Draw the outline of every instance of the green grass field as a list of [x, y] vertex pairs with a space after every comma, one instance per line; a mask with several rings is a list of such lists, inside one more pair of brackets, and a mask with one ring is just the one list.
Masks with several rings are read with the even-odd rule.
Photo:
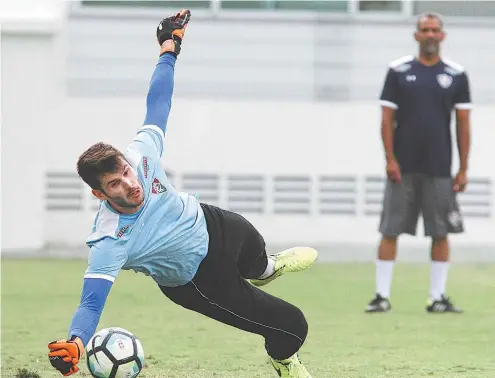
[[[268, 286], [266, 290], [299, 306], [306, 315], [310, 326], [308, 338], [300, 356], [314, 378], [347, 377], [495, 377], [495, 266], [453, 266], [450, 271], [449, 292], [466, 311], [463, 315], [443, 314], [431, 315], [424, 311], [428, 290], [429, 266], [397, 265], [392, 294], [393, 313], [366, 315], [363, 310], [374, 291], [374, 264], [318, 264], [306, 272], [284, 276]], [[142, 377], [178, 378], [227, 377], [238, 378], [277, 377], [268, 363], [260, 337], [242, 332], [183, 309], [168, 301], [149, 278], [130, 272], [122, 272], [115, 283], [98, 327], [120, 326], [134, 332], [143, 343], [146, 359]], [[48, 342], [65, 336], [79, 299], [85, 261], [66, 261], [2, 260], [2, 377], [29, 377], [17, 374], [21, 367], [42, 377], [62, 377], [51, 368], [46, 356]], [[88, 377], [84, 359], [79, 376]]]

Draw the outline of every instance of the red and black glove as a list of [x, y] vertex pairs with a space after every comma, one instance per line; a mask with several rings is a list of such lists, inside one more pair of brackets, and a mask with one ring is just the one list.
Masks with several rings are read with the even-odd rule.
[[[172, 52], [179, 56], [181, 45], [185, 31], [191, 16], [191, 11], [183, 9], [181, 12], [166, 18], [161, 21], [157, 27], [156, 32], [157, 39], [159, 44], [162, 48], [160, 55], [166, 52]], [[165, 41], [170, 40], [174, 42], [166, 46], [162, 46]]]
[[64, 376], [69, 376], [80, 370], [77, 365], [84, 352], [84, 347], [81, 339], [76, 337], [74, 340], [66, 340], [64, 339], [52, 342], [47, 345], [50, 350], [48, 355], [51, 365], [59, 371]]

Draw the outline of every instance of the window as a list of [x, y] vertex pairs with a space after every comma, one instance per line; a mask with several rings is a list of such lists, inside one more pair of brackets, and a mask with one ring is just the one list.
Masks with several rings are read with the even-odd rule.
[[470, 16], [491, 17], [495, 16], [495, 1], [414, 1], [414, 14], [417, 15], [427, 12], [436, 12], [446, 16]]
[[348, 6], [348, 1], [275, 1], [277, 9], [298, 10], [324, 11], [330, 11], [347, 12]]
[[402, 9], [402, 1], [396, 1], [359, 1], [359, 11], [365, 12], [369, 11], [376, 12], [400, 12]]
[[[411, 1], [409, 0], [296, 0], [207, 0], [185, 1], [179, 0], [175, 1], [149, 0], [79, 0], [84, 7], [132, 7], [176, 9], [184, 8], [189, 9], [209, 9], [213, 11], [222, 10], [235, 10], [242, 11], [246, 10], [275, 11], [295, 11], [353, 13], [399, 13], [404, 11], [404, 1]], [[416, 8], [421, 9], [426, 6], [423, 4], [435, 3], [439, 3], [439, 7], [444, 8], [441, 3], [471, 3], [467, 1], [415, 1]], [[482, 1], [473, 1], [473, 3], [485, 3]]]
[[234, 1], [221, 1], [221, 8], [225, 9], [244, 10], [254, 10], [273, 9], [272, 5], [273, 1], [238, 1], [232, 0]]
[[229, 10], [291, 10], [314, 11], [346, 12], [348, 8], [348, 1], [294, 1], [290, 0], [280, 1], [267, 0], [261, 1], [249, 1], [223, 0], [221, 3], [221, 8]]
[[114, 1], [107, 0], [99, 1], [94, 1], [82, 0], [82, 5], [86, 7], [95, 7], [99, 6], [106, 7], [139, 7], [170, 8], [179, 9], [184, 8], [188, 9], [209, 8], [210, 6], [210, 0], [184, 1], [163, 1], [141, 0], [136, 0], [122, 1], [118, 0]]

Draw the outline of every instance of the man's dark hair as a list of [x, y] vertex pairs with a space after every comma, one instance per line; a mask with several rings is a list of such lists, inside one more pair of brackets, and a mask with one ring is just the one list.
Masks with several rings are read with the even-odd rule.
[[77, 164], [77, 171], [82, 180], [93, 189], [102, 190], [100, 179], [104, 174], [114, 172], [116, 171], [122, 163], [119, 158], [125, 159], [124, 155], [118, 150], [112, 146], [103, 142], [99, 142], [88, 148], [79, 158]]
[[440, 25], [440, 26], [443, 30], [443, 18], [441, 14], [433, 12], [427, 12], [418, 16], [417, 20], [417, 24], [416, 24], [418, 32], [420, 29], [420, 24], [423, 19], [436, 19], [439, 21]]

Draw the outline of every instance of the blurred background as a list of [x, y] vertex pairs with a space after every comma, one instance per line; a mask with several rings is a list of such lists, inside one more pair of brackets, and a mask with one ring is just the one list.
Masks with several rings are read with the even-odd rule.
[[[0, 3], [1, 40], [2, 204], [2, 255], [7, 256], [86, 256], [85, 238], [89, 235], [97, 204], [75, 171], [77, 156], [90, 145], [101, 140], [124, 149], [143, 122], [148, 84], [159, 54], [154, 31], [160, 19], [184, 7], [192, 9], [192, 19], [176, 68], [175, 94], [167, 132], [163, 164], [176, 188], [199, 196], [200, 200], [246, 215], [264, 235], [271, 250], [295, 244], [308, 244], [320, 248], [324, 261], [373, 261], [379, 235], [377, 231], [385, 172], [380, 133], [380, 108], [377, 102], [389, 61], [418, 52], [413, 37], [416, 15], [429, 10], [444, 14], [447, 35], [442, 55], [464, 66], [470, 78], [474, 109], [472, 115], [472, 146], [468, 191], [459, 197], [466, 224], [466, 234], [453, 237], [453, 261], [485, 262], [495, 260], [494, 169], [495, 78], [492, 71], [495, 58], [495, 1], [109, 1], [9, 0]], [[400, 260], [428, 261], [428, 240], [423, 237], [420, 221], [417, 238], [403, 237]], [[454, 171], [458, 168], [455, 148]]]

